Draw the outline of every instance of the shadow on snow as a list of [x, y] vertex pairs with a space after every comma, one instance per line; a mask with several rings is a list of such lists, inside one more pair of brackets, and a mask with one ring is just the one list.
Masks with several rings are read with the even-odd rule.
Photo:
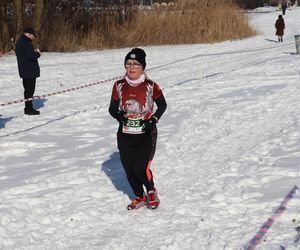
[[[44, 103], [48, 100], [44, 99], [39, 99], [37, 100], [33, 100], [33, 105], [35, 109], [38, 109], [44, 107]], [[14, 118], [15, 118], [17, 117], [12, 117], [2, 118], [2, 116], [0, 113], [0, 129], [1, 129], [5, 128], [5, 124], [10, 121]]]
[[[0, 138], [3, 138], [18, 134], [25, 132], [27, 132], [38, 128], [41, 127], [48, 125], [57, 121], [59, 121], [78, 114], [87, 112], [93, 110], [99, 109], [99, 107], [95, 107], [91, 109], [86, 109], [79, 111], [74, 112], [70, 114], [66, 115], [56, 118], [49, 120], [41, 124], [36, 125], [25, 129], [20, 130], [7, 134], [0, 136]], [[43, 104], [39, 104], [34, 107], [37, 108], [38, 106]], [[0, 129], [1, 127], [1, 118], [0, 119]], [[14, 118], [16, 117], [11, 117]], [[0, 116], [1, 117], [1, 114]]]
[[5, 128], [5, 124], [10, 121], [14, 118], [16, 117], [12, 117], [2, 118], [2, 116], [0, 113], [0, 129]]
[[40, 109], [40, 108], [44, 107], [44, 103], [48, 100], [46, 99], [34, 99], [32, 103], [33, 103], [33, 107], [36, 109]]
[[127, 180], [126, 175], [126, 174], [121, 163], [119, 153], [117, 152], [113, 152], [108, 160], [103, 163], [102, 168], [104, 172], [110, 179], [115, 188], [125, 194], [131, 199], [135, 197]]

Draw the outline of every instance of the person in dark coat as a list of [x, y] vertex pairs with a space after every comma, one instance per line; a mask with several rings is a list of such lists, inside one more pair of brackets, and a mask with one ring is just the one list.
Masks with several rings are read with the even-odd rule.
[[278, 19], [276, 21], [275, 26], [276, 30], [276, 34], [278, 37], [278, 42], [283, 42], [283, 38], [285, 26], [284, 18], [283, 20], [282, 15], [279, 15]]
[[282, 15], [286, 15], [285, 14], [287, 7], [287, 2], [285, 1], [283, 1], [281, 5], [282, 11]]
[[[38, 59], [41, 55], [40, 49], [34, 49], [32, 44], [32, 40], [36, 38], [36, 34], [33, 28], [28, 28], [24, 29], [24, 32], [18, 40], [16, 44], [16, 47], [15, 51], [17, 59], [19, 75], [23, 80], [24, 94], [25, 99], [33, 97], [35, 90], [36, 82], [36, 78], [40, 76], [40, 68], [38, 63]], [[34, 109], [31, 101], [25, 101], [25, 105], [24, 114], [29, 115], [38, 115], [41, 113]]]

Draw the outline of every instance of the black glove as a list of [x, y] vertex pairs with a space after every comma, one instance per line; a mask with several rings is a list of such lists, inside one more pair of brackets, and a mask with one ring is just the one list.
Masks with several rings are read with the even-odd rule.
[[119, 122], [123, 122], [126, 123], [128, 119], [126, 116], [126, 112], [122, 110], [119, 110], [117, 113], [116, 118]]
[[155, 128], [157, 121], [158, 123], [158, 118], [154, 116], [152, 116], [149, 120], [145, 120], [144, 122], [143, 129], [147, 135], [148, 134], [152, 132], [151, 131]]

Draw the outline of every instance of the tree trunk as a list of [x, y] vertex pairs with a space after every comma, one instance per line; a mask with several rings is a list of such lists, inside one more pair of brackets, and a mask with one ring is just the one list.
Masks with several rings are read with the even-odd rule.
[[51, 43], [51, 37], [53, 37], [53, 33], [57, 32], [55, 29], [57, 21], [53, 20], [55, 17], [56, 7], [63, 1], [57, 0], [39, 0], [42, 1], [43, 7], [43, 11], [41, 17], [40, 15], [40, 20], [38, 25], [40, 34], [39, 41], [39, 48], [44, 51], [48, 51], [49, 47], [51, 47], [52, 46], [48, 43]]
[[43, 48], [43, 33], [40, 31], [42, 31], [43, 23], [44, 16], [45, 0], [36, 0], [34, 1], [33, 18], [33, 27], [38, 36], [37, 43], [38, 41], [38, 45], [36, 45], [40, 48]]
[[45, 6], [44, 0], [35, 0], [34, 3], [34, 14], [33, 25], [36, 32], [40, 35], [40, 33], [43, 21], [44, 9], [44, 4]]
[[6, 52], [12, 49], [9, 32], [7, 14], [7, 0], [1, 0], [0, 11], [0, 21], [1, 25], [0, 26], [0, 53], [2, 52]]
[[23, 0], [13, 0], [13, 4], [14, 12], [13, 19], [14, 33], [13, 37], [15, 42], [17, 36], [21, 35], [23, 33], [23, 29], [24, 9]]

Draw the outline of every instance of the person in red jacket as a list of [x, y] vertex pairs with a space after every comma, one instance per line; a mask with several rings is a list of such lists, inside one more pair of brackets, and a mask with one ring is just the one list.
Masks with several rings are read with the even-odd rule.
[[[111, 98], [109, 109], [109, 114], [119, 122], [119, 127], [117, 135], [117, 140], [120, 157], [123, 166], [129, 183], [136, 197], [127, 207], [128, 210], [136, 209], [141, 207], [146, 206], [150, 209], [154, 209], [158, 207], [160, 203], [154, 183], [152, 172], [150, 168], [155, 153], [157, 137], [157, 129], [156, 125], [166, 109], [167, 105], [163, 94], [158, 84], [148, 78], [144, 71], [146, 66], [146, 54], [144, 50], [140, 48], [134, 48], [126, 55], [124, 65], [125, 65], [126, 73], [122, 79], [114, 83]], [[154, 110], [154, 104], [156, 104], [156, 110]]]
[[279, 15], [278, 19], [276, 21], [275, 26], [276, 30], [276, 34], [278, 37], [278, 42], [283, 42], [283, 38], [285, 26], [284, 18], [283, 20], [282, 15]]

